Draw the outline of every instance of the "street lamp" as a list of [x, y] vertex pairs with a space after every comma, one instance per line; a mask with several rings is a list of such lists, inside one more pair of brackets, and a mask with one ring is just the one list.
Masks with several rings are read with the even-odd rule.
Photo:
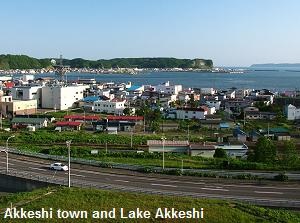
[[162, 140], [163, 150], [163, 167], [162, 167], [164, 170], [165, 166], [165, 159], [164, 155], [165, 151], [165, 143], [166, 137], [164, 136], [160, 139]]
[[6, 174], [8, 174], [8, 164], [9, 166], [8, 159], [8, 143], [9, 139], [16, 137], [14, 136], [16, 135], [11, 135], [13, 136], [8, 137], [6, 141], [6, 149], [0, 152], [5, 152], [6, 154]]
[[68, 186], [70, 189], [71, 185], [71, 178], [70, 175], [71, 177], [70, 172], [70, 159], [71, 159], [70, 155], [70, 151], [71, 139], [70, 141], [66, 141], [66, 142], [68, 149]]

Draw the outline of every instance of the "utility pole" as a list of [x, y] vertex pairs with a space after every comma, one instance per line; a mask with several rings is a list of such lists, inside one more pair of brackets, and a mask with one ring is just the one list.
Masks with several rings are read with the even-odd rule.
[[188, 144], [190, 140], [190, 134], [189, 127], [189, 123], [188, 126]]
[[166, 139], [164, 135], [161, 139], [162, 139], [163, 151], [163, 166], [162, 167], [164, 171], [165, 165], [165, 159], [164, 155], [165, 151], [165, 141]]
[[131, 150], [133, 147], [133, 130], [131, 130]]
[[182, 159], [181, 166], [181, 173], [183, 173], [183, 161]]
[[70, 189], [71, 185], [71, 172], [70, 172], [71, 170], [70, 165], [71, 167], [71, 163], [70, 159], [71, 161], [70, 151], [71, 139], [70, 141], [66, 141], [66, 142], [68, 149], [68, 186]]
[[8, 174], [9, 170], [8, 154], [8, 143], [9, 139], [16, 137], [14, 136], [16, 135], [11, 135], [13, 136], [8, 137], [6, 141], [6, 150], [4, 151], [6, 154], [6, 174]]

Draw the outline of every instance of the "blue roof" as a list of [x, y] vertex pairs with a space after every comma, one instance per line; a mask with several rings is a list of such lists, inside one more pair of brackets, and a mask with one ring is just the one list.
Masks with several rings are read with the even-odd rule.
[[219, 127], [220, 125], [220, 128], [229, 128], [229, 124], [227, 123], [220, 123]]
[[134, 91], [142, 87], [137, 85], [132, 85], [131, 87], [126, 90], [133, 91]]
[[88, 96], [82, 99], [84, 100], [82, 101], [87, 102], [92, 102], [100, 100], [99, 99], [99, 97], [97, 96]]

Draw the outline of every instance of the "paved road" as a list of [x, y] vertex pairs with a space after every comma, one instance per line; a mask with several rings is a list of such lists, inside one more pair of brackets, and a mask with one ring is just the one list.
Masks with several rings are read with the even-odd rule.
[[[71, 164], [71, 178], [74, 185], [78, 185], [83, 184], [87, 186], [120, 190], [159, 194], [199, 197], [217, 198], [224, 199], [230, 199], [249, 202], [271, 206], [295, 207], [300, 209], [300, 182], [286, 183], [265, 181], [261, 182], [242, 181], [225, 179], [214, 179], [193, 177], [181, 176], [172, 176], [156, 174], [144, 174], [125, 170], [109, 169], [77, 164]], [[49, 170], [49, 166], [52, 161], [10, 154], [9, 164], [10, 170], [15, 171], [28, 173], [42, 177], [47, 177], [55, 181], [60, 182], [64, 179], [67, 183], [68, 176], [68, 172], [60, 172]], [[0, 169], [5, 169], [6, 165], [6, 161], [5, 156], [0, 154]]]

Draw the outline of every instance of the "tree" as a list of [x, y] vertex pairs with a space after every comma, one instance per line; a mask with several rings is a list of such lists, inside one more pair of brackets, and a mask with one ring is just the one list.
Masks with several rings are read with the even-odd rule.
[[254, 153], [253, 157], [254, 161], [258, 162], [271, 163], [275, 161], [277, 156], [276, 152], [276, 148], [273, 142], [269, 139], [265, 137], [260, 137], [262, 138], [259, 138], [254, 149]]
[[292, 141], [286, 141], [284, 145], [284, 150], [282, 156], [282, 160], [280, 161], [284, 162], [282, 163], [288, 166], [294, 166], [297, 162], [299, 158], [299, 155], [297, 153], [296, 147], [294, 142]]
[[212, 156], [215, 158], [227, 158], [227, 154], [225, 150], [221, 148], [217, 148], [215, 151], [214, 155]]

